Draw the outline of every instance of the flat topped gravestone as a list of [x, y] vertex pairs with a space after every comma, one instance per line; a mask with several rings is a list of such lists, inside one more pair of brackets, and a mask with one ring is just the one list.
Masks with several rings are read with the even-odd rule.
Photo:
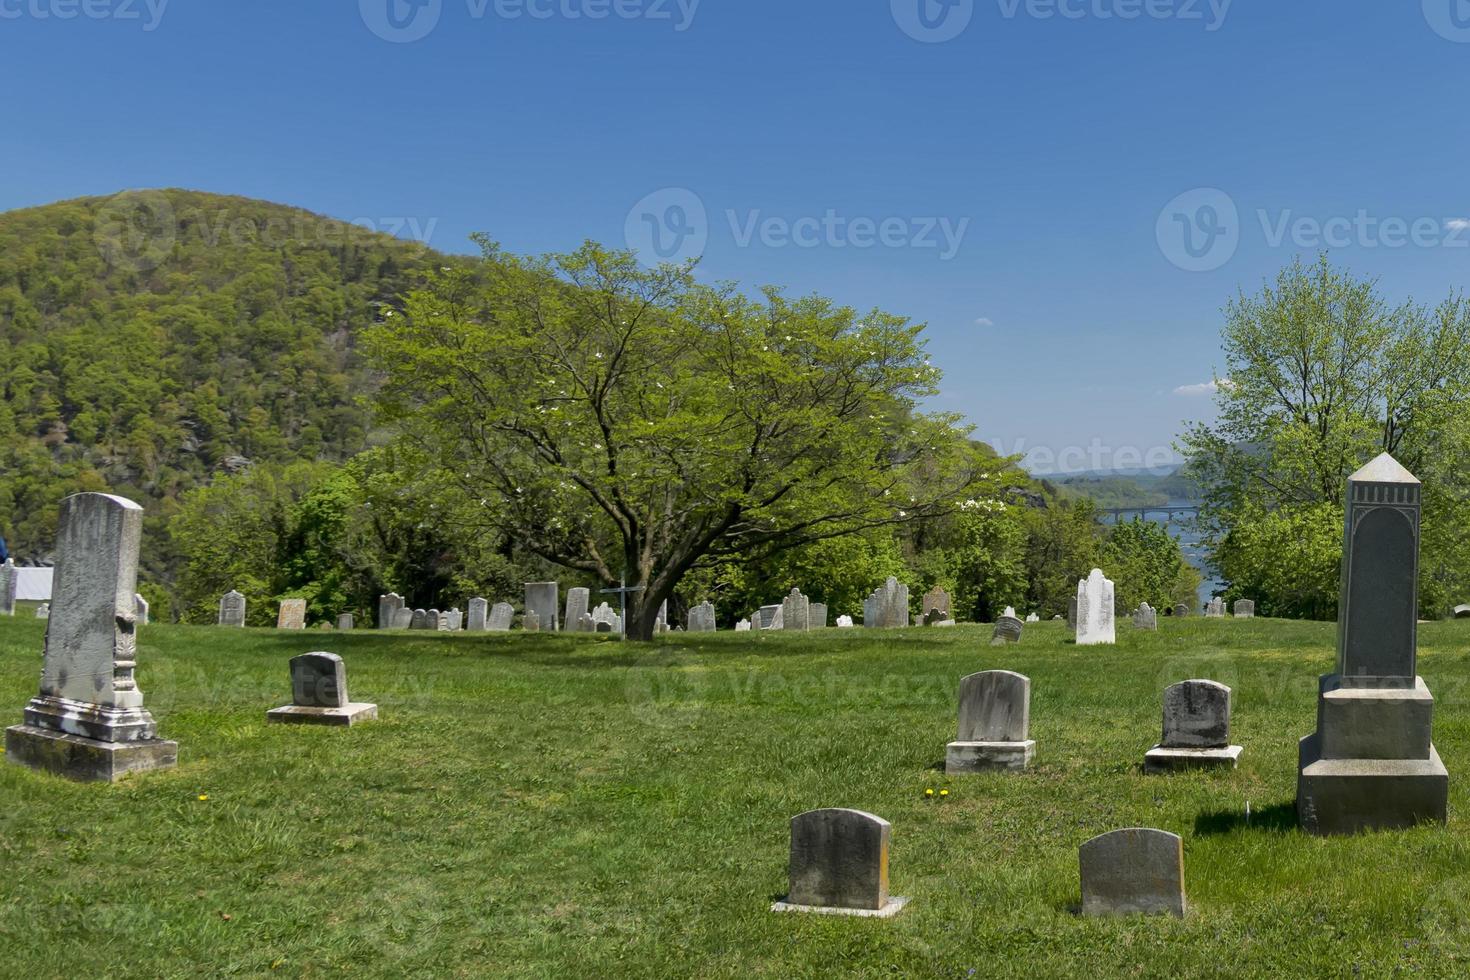
[[1242, 599], [1236, 601], [1233, 607], [1233, 614], [1235, 618], [1254, 618], [1256, 609], [1254, 600]]
[[773, 904], [772, 910], [854, 915], [886, 918], [897, 914], [909, 900], [888, 895], [888, 859], [891, 825], [875, 815], [851, 809], [819, 809], [792, 817], [789, 868], [789, 892], [785, 900]]
[[286, 599], [281, 601], [278, 613], [277, 629], [304, 630], [307, 608], [306, 599]]
[[824, 603], [814, 603], [809, 603], [809, 629], [814, 630], [826, 629], [828, 621], [828, 605]]
[[1029, 709], [1030, 679], [1011, 671], [987, 671], [966, 676], [960, 683], [958, 735], [946, 748], [946, 773], [954, 774], [1025, 770], [1034, 758], [1036, 741], [1029, 739]]
[[564, 617], [560, 627], [567, 632], [581, 632], [582, 617], [590, 611], [590, 589], [584, 588], [573, 588], [568, 590], [565, 607]]
[[1178, 835], [1158, 830], [1136, 828], [1119, 830], [1093, 838], [1082, 845], [1079, 852], [1083, 916], [1098, 916], [1144, 914], [1166, 914], [1183, 917], [1187, 906], [1184, 886], [1182, 840]]
[[1076, 644], [1081, 645], [1107, 645], [1116, 643], [1115, 596], [1114, 583], [1106, 578], [1101, 569], [1093, 569], [1088, 578], [1079, 582], [1076, 599]]
[[230, 627], [244, 627], [247, 604], [245, 596], [237, 591], [232, 591], [221, 597], [218, 614], [218, 625]]
[[1418, 564], [1422, 495], [1420, 482], [1389, 454], [1383, 454], [1349, 478], [1346, 499], [1336, 673], [1320, 679], [1317, 731], [1300, 742], [1297, 810], [1300, 827], [1313, 834], [1348, 834], [1362, 831], [1404, 828], [1427, 822], [1447, 821], [1448, 774], [1432, 742], [1433, 697], [1417, 672]]
[[489, 604], [487, 600], [481, 597], [471, 598], [468, 604], [467, 623], [467, 632], [481, 632], [487, 630], [488, 622]]
[[1146, 753], [1144, 767], [1145, 773], [1161, 773], [1204, 768], [1237, 768], [1241, 747], [1230, 745], [1231, 688], [1211, 680], [1189, 680], [1170, 686], [1164, 693], [1162, 741]]
[[158, 739], [156, 722], [144, 706], [134, 675], [137, 658], [135, 592], [143, 512], [135, 502], [107, 494], [85, 493], [66, 498], [61, 505], [56, 544], [57, 556], [39, 694], [26, 705], [23, 723], [6, 731], [6, 756], [12, 761], [78, 780], [114, 781], [127, 773], [172, 767], [177, 762], [177, 743]]
[[323, 725], [342, 727], [377, 718], [377, 705], [350, 702], [347, 691], [345, 664], [339, 655], [323, 652], [312, 652], [292, 658], [290, 662], [293, 701], [291, 705], [270, 710], [267, 714], [267, 722]]
[[404, 599], [395, 592], [380, 596], [378, 606], [377, 629], [384, 630], [397, 628], [398, 612], [404, 608]]
[[554, 632], [558, 630], [559, 600], [559, 585], [556, 581], [542, 583], [526, 583], [524, 587], [525, 613], [527, 618], [534, 614], [537, 624], [537, 629]]
[[336, 628], [340, 631], [345, 630], [353, 630], [355, 627], [355, 618], [353, 614], [349, 613], [343, 613], [338, 616], [338, 620]]

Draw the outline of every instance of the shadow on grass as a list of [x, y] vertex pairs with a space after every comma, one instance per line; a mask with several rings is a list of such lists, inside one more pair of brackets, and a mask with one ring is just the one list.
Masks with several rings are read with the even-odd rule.
[[1249, 812], [1242, 811], [1217, 811], [1210, 813], [1203, 813], [1196, 817], [1194, 830], [1195, 836], [1206, 836], [1226, 834], [1241, 830], [1261, 830], [1277, 832], [1295, 830], [1298, 825], [1295, 800]]

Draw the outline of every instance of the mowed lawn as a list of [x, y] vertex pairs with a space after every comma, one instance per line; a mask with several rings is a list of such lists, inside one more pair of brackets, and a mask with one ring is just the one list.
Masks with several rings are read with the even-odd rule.
[[[1470, 960], [1470, 623], [1429, 624], [1421, 632], [1421, 671], [1437, 697], [1436, 740], [1451, 775], [1450, 826], [1348, 839], [1310, 839], [1294, 829], [1296, 741], [1315, 727], [1315, 681], [1333, 662], [1332, 625], [1164, 619], [1156, 635], [1121, 624], [1116, 648], [1077, 648], [1060, 624], [1029, 625], [1021, 647], [991, 649], [989, 628], [670, 637], [650, 646], [559, 636], [315, 633], [153, 626], [140, 630], [139, 682], [165, 736], [180, 742], [180, 767], [111, 785], [79, 785], [10, 765], [0, 766], [0, 973], [7, 977], [312, 976], [736, 977], [931, 976], [1467, 976]], [[769, 914], [768, 905], [784, 893], [790, 816], [826, 805], [866, 809], [892, 821], [891, 888], [912, 904], [891, 921]], [[1191, 913], [1187, 919], [1082, 920], [1076, 848], [1093, 835], [1134, 825], [1183, 834]], [[1030, 675], [1037, 767], [1023, 775], [946, 778], [941, 769], [962, 675], [996, 667]], [[1215, 678], [1235, 688], [1235, 740], [1246, 748], [1237, 773], [1143, 777], [1140, 760], [1158, 736], [1162, 688], [1190, 676]], [[344, 655], [353, 699], [379, 703], [382, 721], [347, 730], [265, 725], [266, 710], [289, 701], [288, 657], [317, 648]], [[0, 619], [0, 717], [14, 725], [39, 678], [44, 622]]]

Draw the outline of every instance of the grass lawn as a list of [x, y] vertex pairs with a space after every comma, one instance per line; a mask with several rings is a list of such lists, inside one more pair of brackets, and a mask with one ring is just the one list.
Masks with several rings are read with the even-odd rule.
[[[1156, 635], [1121, 626], [1118, 647], [1077, 649], [1057, 623], [1030, 624], [1020, 648], [990, 649], [988, 628], [672, 637], [650, 647], [551, 635], [309, 634], [156, 626], [140, 629], [139, 682], [165, 736], [180, 742], [180, 767], [110, 786], [77, 784], [0, 764], [0, 973], [7, 977], [315, 976], [734, 977], [931, 976], [1467, 976], [1470, 968], [1470, 622], [1423, 627], [1420, 669], [1437, 698], [1436, 742], [1451, 774], [1450, 826], [1348, 839], [1309, 839], [1294, 828], [1296, 741], [1315, 727], [1316, 678], [1332, 666], [1334, 628], [1324, 624], [1163, 619]], [[789, 817], [824, 805], [863, 808], [892, 821], [891, 891], [913, 901], [889, 922], [768, 913], [785, 888]], [[1184, 836], [1189, 918], [1103, 921], [1078, 918], [1077, 847], [1090, 836], [1126, 826], [1155, 826]], [[961, 675], [995, 667], [1030, 675], [1037, 767], [1024, 775], [946, 778], [941, 769]], [[1236, 773], [1143, 777], [1140, 761], [1158, 735], [1163, 687], [1189, 677], [1211, 677], [1235, 688], [1234, 740], [1246, 748]], [[352, 698], [379, 703], [382, 721], [349, 730], [265, 725], [265, 710], [289, 701], [288, 657], [315, 648], [344, 655]], [[44, 622], [0, 618], [0, 721], [16, 724], [38, 681]]]

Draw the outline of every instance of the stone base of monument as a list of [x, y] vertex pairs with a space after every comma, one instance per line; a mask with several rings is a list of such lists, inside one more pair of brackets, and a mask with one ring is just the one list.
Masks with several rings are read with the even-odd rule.
[[1202, 769], [1234, 769], [1238, 767], [1238, 760], [1243, 750], [1241, 746], [1234, 745], [1223, 748], [1173, 748], [1156, 746], [1145, 754], [1144, 773], [1149, 774], [1159, 774]]
[[177, 764], [178, 742], [154, 738], [125, 742], [106, 742], [74, 734], [58, 732], [30, 725], [18, 725], [6, 729], [6, 756], [10, 761], [78, 781], [115, 781], [130, 773], [172, 768]]
[[1445, 823], [1447, 819], [1448, 775], [1436, 749], [1430, 745], [1428, 759], [1322, 759], [1320, 735], [1303, 737], [1299, 745], [1299, 773], [1297, 803], [1298, 821], [1303, 830], [1316, 835], [1345, 835], [1377, 830], [1405, 829], [1424, 823]]
[[945, 770], [947, 774], [969, 774], [1000, 771], [1022, 771], [1029, 767], [1034, 758], [1036, 742], [1032, 740], [1013, 742], [952, 742], [947, 745]]
[[773, 903], [770, 912], [793, 912], [815, 914], [878, 918], [893, 918], [911, 901], [908, 897], [895, 897], [889, 898], [882, 909], [863, 909], [801, 905], [780, 901]]
[[349, 727], [355, 724], [378, 719], [378, 708], [376, 704], [366, 703], [350, 703], [342, 707], [312, 707], [296, 705], [288, 705], [267, 711], [267, 721], [273, 723], [307, 724], [340, 727]]

